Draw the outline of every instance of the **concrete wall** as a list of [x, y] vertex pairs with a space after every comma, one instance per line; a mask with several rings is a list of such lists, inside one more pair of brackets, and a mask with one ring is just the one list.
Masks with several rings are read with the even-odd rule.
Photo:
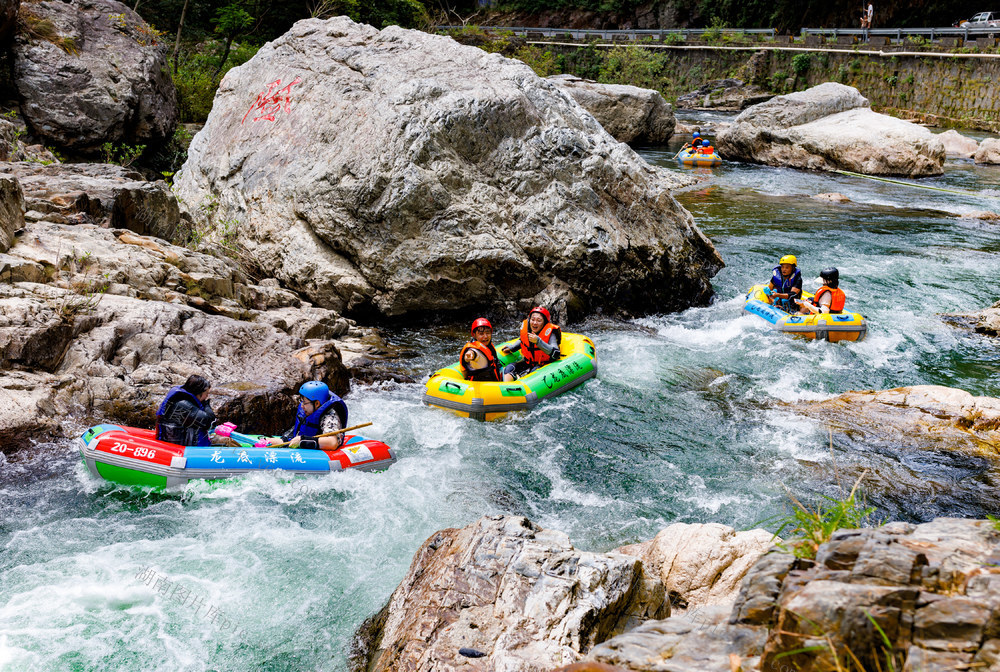
[[[760, 85], [776, 93], [800, 90], [827, 81], [838, 81], [855, 87], [870, 100], [876, 110], [942, 125], [1000, 131], [1000, 58], [994, 55], [927, 53], [877, 51], [873, 49], [781, 47], [716, 47], [707, 46], [665, 46], [648, 48], [649, 55], [656, 60], [657, 77], [645, 83], [626, 82], [658, 88], [670, 102], [710, 80], [732, 77]], [[609, 46], [537, 45], [562, 54], [566, 71], [583, 77], [598, 78], [600, 52], [606, 52]], [[809, 68], [803, 75], [796, 75], [792, 59], [801, 54], [808, 54]]]

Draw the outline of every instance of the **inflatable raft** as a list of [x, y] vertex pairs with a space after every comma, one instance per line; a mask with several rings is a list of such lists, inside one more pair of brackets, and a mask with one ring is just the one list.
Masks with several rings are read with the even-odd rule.
[[347, 435], [343, 446], [336, 450], [321, 450], [282, 448], [256, 448], [252, 445], [262, 437], [233, 432], [231, 438], [240, 446], [183, 446], [156, 440], [154, 431], [108, 424], [102, 424], [89, 428], [78, 440], [78, 446], [88, 470], [95, 476], [124, 485], [141, 485], [162, 488], [182, 486], [192, 479], [223, 479], [256, 471], [279, 470], [293, 474], [325, 474], [351, 469], [362, 471], [382, 471], [396, 461], [394, 451], [382, 442], [355, 435]]
[[[810, 315], [791, 314], [774, 305], [772, 298], [767, 291], [767, 285], [754, 285], [747, 294], [743, 311], [759, 316], [771, 324], [773, 328], [779, 331], [800, 335], [812, 339], [823, 339], [831, 342], [863, 340], [867, 333], [867, 325], [864, 317], [856, 313], [843, 312], [839, 314], [827, 313], [818, 313]], [[807, 299], [813, 297], [811, 293], [803, 292], [803, 298]]]
[[[562, 394], [596, 375], [595, 347], [590, 338], [579, 334], [563, 333], [560, 349], [563, 357], [522, 376], [513, 382], [485, 382], [464, 380], [458, 362], [435, 373], [426, 384], [423, 399], [425, 404], [450, 410], [462, 416], [480, 420], [492, 420], [502, 417], [508, 412], [532, 409], [544, 398]], [[500, 346], [517, 344], [519, 340], [515, 339], [496, 347], [503, 366], [521, 360], [520, 350], [506, 356]]]
[[722, 163], [721, 157], [714, 151], [708, 155], [696, 152], [692, 152], [688, 150], [682, 150], [677, 158], [681, 165], [699, 167], [709, 167], [718, 165]]

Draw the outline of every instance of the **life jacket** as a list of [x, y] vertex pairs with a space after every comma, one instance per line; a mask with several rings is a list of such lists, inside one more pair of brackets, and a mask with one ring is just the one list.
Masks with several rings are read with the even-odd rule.
[[[786, 278], [781, 275], [780, 265], [773, 268], [773, 275], [771, 281], [775, 288], [776, 293], [790, 293], [791, 289], [797, 286], [801, 289], [801, 274], [797, 266], [791, 275]], [[795, 307], [794, 302], [790, 296], [789, 299], [775, 299], [775, 304], [790, 310]]]
[[[473, 381], [486, 381], [499, 382], [501, 379], [498, 357], [495, 348], [492, 344], [486, 345], [478, 341], [472, 341], [465, 344], [461, 351], [459, 360], [465, 379]], [[473, 369], [468, 366], [465, 361], [465, 354], [470, 348], [475, 349], [486, 357], [488, 363], [487, 366], [481, 369]]]
[[816, 306], [820, 305], [819, 301], [821, 296], [828, 291], [831, 295], [830, 313], [842, 313], [846, 302], [846, 294], [841, 288], [833, 288], [826, 285], [819, 288], [811, 301]]
[[344, 401], [338, 396], [331, 392], [328, 400], [309, 414], [305, 414], [302, 404], [298, 406], [295, 425], [290, 436], [299, 436], [303, 438], [311, 438], [320, 434], [320, 425], [322, 417], [329, 409], [334, 409], [341, 423], [341, 428], [347, 428], [348, 411]]
[[[528, 338], [529, 332], [528, 320], [527, 319], [522, 322], [520, 330], [520, 350], [524, 360], [533, 363], [536, 367], [545, 364], [551, 361], [551, 357], [540, 348], [530, 342]], [[546, 323], [538, 334], [539, 339], [543, 340], [547, 343], [551, 343], [550, 335], [555, 333], [557, 343], [561, 343], [561, 331], [559, 327], [551, 323]]]
[[697, 150], [701, 153], [706, 155], [710, 155], [715, 152], [714, 151], [714, 147], [710, 146], [702, 146]]
[[206, 428], [184, 427], [173, 422], [161, 421], [163, 417], [168, 415], [168, 411], [172, 411], [173, 406], [180, 401], [187, 401], [193, 404], [198, 410], [204, 410], [205, 406], [199, 399], [181, 386], [171, 387], [156, 413], [156, 438], [163, 441], [185, 445], [210, 446], [211, 441]]

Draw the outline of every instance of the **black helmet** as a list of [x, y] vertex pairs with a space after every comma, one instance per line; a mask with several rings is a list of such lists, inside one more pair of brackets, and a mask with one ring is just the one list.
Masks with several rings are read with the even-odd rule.
[[827, 281], [830, 286], [836, 288], [839, 283], [839, 272], [837, 268], [833, 267], [829, 267], [822, 270], [820, 274], [820, 277]]

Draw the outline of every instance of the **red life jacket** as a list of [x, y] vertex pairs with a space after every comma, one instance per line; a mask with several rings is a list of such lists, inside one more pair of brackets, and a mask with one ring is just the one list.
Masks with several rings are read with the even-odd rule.
[[[466, 380], [479, 381], [488, 381], [499, 382], [501, 377], [497, 354], [493, 344], [486, 345], [478, 341], [473, 341], [465, 344], [461, 351], [459, 360], [463, 375]], [[466, 364], [464, 354], [471, 348], [477, 350], [485, 356], [489, 365], [481, 369], [472, 369]]]
[[697, 150], [701, 153], [707, 155], [714, 153], [714, 148], [711, 146], [702, 146]]
[[816, 306], [820, 305], [819, 301], [821, 296], [826, 292], [830, 292], [832, 296], [831, 295], [830, 313], [842, 313], [846, 302], [846, 294], [841, 288], [834, 288], [824, 285], [818, 289], [811, 302]]
[[[525, 361], [531, 362], [538, 367], [551, 361], [551, 357], [540, 348], [530, 342], [528, 338], [529, 331], [528, 320], [524, 320], [521, 325], [520, 334], [521, 353]], [[556, 333], [557, 343], [561, 342], [561, 331], [559, 327], [547, 322], [538, 334], [539, 339], [551, 344], [550, 335], [554, 332]]]

